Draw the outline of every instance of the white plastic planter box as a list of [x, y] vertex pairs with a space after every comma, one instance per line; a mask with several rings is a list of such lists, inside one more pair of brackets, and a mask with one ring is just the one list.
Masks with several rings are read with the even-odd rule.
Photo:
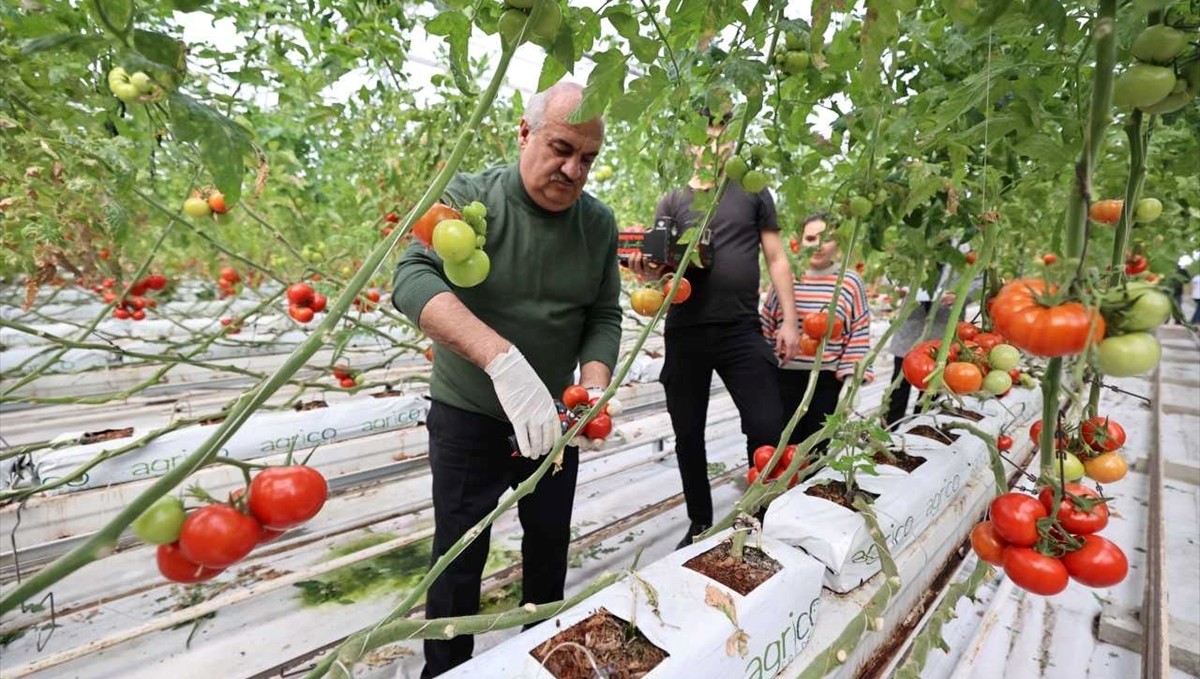
[[[757, 547], [781, 564], [782, 568], [745, 597], [715, 581], [681, 565], [730, 537], [731, 531], [726, 531], [676, 552], [636, 572], [653, 588], [657, 597], [657, 614], [649, 601], [646, 588], [635, 579], [628, 576], [563, 613], [503, 643], [444, 675], [447, 679], [464, 679], [484, 676], [496, 679], [554, 679], [529, 652], [568, 627], [587, 618], [601, 608], [627, 622], [632, 619], [643, 636], [670, 655], [646, 675], [647, 679], [695, 679], [699, 677], [774, 677], [802, 650], [811, 638], [821, 594], [820, 577], [823, 567], [807, 555], [767, 536], [757, 543], [752, 535], [747, 541], [747, 547]], [[710, 587], [721, 597], [729, 597], [736, 615], [737, 628], [725, 613], [705, 601]], [[744, 634], [744, 655], [739, 652], [736, 643], [726, 644], [740, 629]]]
[[[423, 421], [428, 410], [428, 402], [423, 396], [402, 395], [387, 398], [357, 397], [325, 407], [302, 411], [259, 412], [251, 416], [221, 451], [221, 456], [246, 460], [284, 453], [291, 449], [300, 454], [315, 447], [414, 426]], [[163, 435], [143, 447], [107, 460], [93, 468], [82, 478], [50, 492], [60, 493], [161, 476], [201, 445], [216, 429], [216, 424], [188, 426]], [[131, 436], [91, 444], [31, 453], [34, 476], [28, 473], [30, 461], [18, 459], [5, 460], [0, 470], [0, 482], [6, 487], [29, 484], [32, 476], [45, 484], [68, 474], [103, 451], [122, 447], [150, 432], [134, 428]]]

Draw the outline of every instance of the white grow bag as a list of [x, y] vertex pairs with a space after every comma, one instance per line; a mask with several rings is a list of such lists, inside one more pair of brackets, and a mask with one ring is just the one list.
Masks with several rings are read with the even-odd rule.
[[[820, 577], [822, 566], [807, 555], [767, 536], [757, 543], [752, 535], [746, 546], [759, 548], [780, 563], [783, 568], [745, 597], [681, 564], [730, 537], [732, 531], [726, 531], [677, 551], [637, 572], [639, 577], [652, 586], [657, 596], [658, 612], [653, 611], [645, 588], [629, 575], [572, 608], [495, 647], [444, 675], [448, 679], [487, 677], [495, 679], [554, 679], [529, 652], [560, 632], [602, 608], [625, 621], [633, 619], [642, 635], [670, 655], [646, 675], [647, 679], [695, 679], [701, 677], [773, 677], [798, 655], [811, 638], [821, 594]], [[704, 601], [711, 586], [720, 597], [729, 597], [736, 613], [737, 628], [722, 611]], [[735, 642], [727, 651], [727, 642], [739, 629], [745, 633], [745, 656], [739, 653]]]
[[[414, 426], [423, 421], [428, 410], [428, 402], [423, 396], [402, 395], [383, 398], [364, 396], [306, 411], [259, 412], [251, 416], [220, 451], [222, 456], [240, 460], [247, 460], [294, 451], [302, 452], [319, 446]], [[87, 472], [85, 476], [49, 492], [62, 493], [160, 476], [171, 469], [209, 438], [218, 425], [188, 426], [156, 438], [143, 447], [102, 462]], [[57, 450], [37, 451], [21, 458], [5, 460], [0, 468], [0, 487], [25, 486], [35, 482], [48, 483], [66, 475], [104, 451], [122, 447], [149, 433], [149, 429], [134, 428], [131, 436], [85, 445], [78, 445]]]

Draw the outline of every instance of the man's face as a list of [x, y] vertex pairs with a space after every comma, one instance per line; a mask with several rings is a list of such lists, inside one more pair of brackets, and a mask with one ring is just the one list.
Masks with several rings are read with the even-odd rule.
[[838, 245], [832, 237], [826, 237], [827, 225], [823, 220], [815, 220], [805, 225], [801, 240], [801, 248], [810, 249], [812, 253], [809, 260], [809, 267], [813, 269], [824, 269], [834, 262], [838, 255]]
[[603, 143], [603, 129], [599, 121], [591, 121], [578, 125], [567, 124], [560, 118], [552, 115], [548, 105], [546, 122], [534, 132], [523, 119], [520, 125], [519, 140], [520, 154], [519, 167], [523, 185], [533, 201], [546, 210], [559, 212], [570, 208], [581, 195], [591, 168]]

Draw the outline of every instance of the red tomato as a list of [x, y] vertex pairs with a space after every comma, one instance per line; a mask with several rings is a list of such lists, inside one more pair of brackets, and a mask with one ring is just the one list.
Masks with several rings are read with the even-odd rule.
[[990, 332], [981, 332], [975, 336], [973, 340], [983, 352], [988, 352], [994, 347], [1004, 343], [1004, 337], [998, 333]]
[[[1040, 445], [1040, 440], [1041, 432], [1043, 428], [1042, 421], [1038, 420], [1031, 425], [1029, 432], [1031, 439], [1035, 445]], [[1061, 450], [1065, 448], [1068, 442], [1067, 438], [1060, 429], [1056, 434], [1056, 449]]]
[[[811, 312], [806, 314], [803, 319], [803, 330], [804, 334], [810, 337], [818, 339], [824, 338], [828, 328], [829, 320], [829, 316], [828, 312]], [[844, 324], [841, 318], [835, 318], [831, 340], [837, 340], [841, 338], [844, 330]]]
[[957, 324], [957, 329], [956, 331], [958, 338], [964, 341], [974, 341], [980, 333], [980, 329], [975, 324], [963, 321]]
[[250, 485], [248, 508], [251, 514], [265, 527], [277, 530], [285, 530], [303, 524], [315, 516], [322, 508], [327, 498], [328, 488], [324, 476], [312, 467], [300, 465], [265, 468], [255, 476]]
[[1083, 547], [1062, 557], [1061, 561], [1069, 575], [1078, 582], [1087, 586], [1096, 588], [1113, 586], [1123, 581], [1128, 573], [1128, 560], [1122, 550], [1113, 542], [1098, 535], [1085, 535]]
[[286, 531], [273, 529], [262, 526], [260, 532], [258, 542], [260, 545], [274, 541], [284, 535]]
[[757, 468], [753, 468], [753, 467], [748, 470], [747, 475], [747, 480], [749, 484], [753, 485], [757, 480], [761, 472]]
[[194, 563], [212, 568], [224, 569], [245, 557], [257, 543], [261, 525], [253, 517], [246, 515], [227, 505], [212, 504], [191, 512], [181, 528], [179, 543], [183, 556]]
[[594, 440], [603, 440], [610, 434], [613, 428], [613, 424], [611, 418], [605, 414], [597, 414], [584, 428], [584, 433], [587, 438]]
[[791, 251], [794, 255], [798, 255], [800, 251], [800, 243], [798, 239], [794, 236], [789, 238], [789, 246]]
[[354, 378], [349, 377], [339, 379], [339, 384], [342, 388], [347, 389], [354, 388], [357, 384]]
[[333, 377], [339, 380], [354, 376], [351, 369], [347, 364], [338, 364], [333, 367], [332, 372]]
[[394, 212], [389, 212], [385, 215], [385, 219], [388, 223], [395, 224], [399, 222], [400, 218], [398, 214]]
[[1001, 451], [1006, 451], [1010, 450], [1014, 442], [1011, 436], [1002, 434], [997, 437], [997, 448]]
[[208, 198], [208, 206], [214, 213], [221, 214], [227, 212], [228, 207], [227, 207], [224, 195], [218, 191], [213, 191]]
[[[672, 304], [681, 304], [687, 301], [692, 293], [692, 286], [690, 282], [687, 278], [682, 278], [679, 289]], [[673, 280], [673, 275], [668, 275], [663, 278], [663, 284], [662, 291], [665, 297], [668, 293]]]
[[163, 577], [174, 582], [188, 584], [206, 581], [211, 579], [222, 572], [222, 568], [210, 568], [198, 565], [185, 557], [180, 550], [179, 543], [162, 544], [157, 547], [156, 558], [158, 568]]
[[433, 231], [437, 224], [446, 219], [461, 219], [461, 214], [456, 210], [439, 202], [430, 207], [428, 211], [417, 221], [412, 230], [412, 235], [427, 248], [432, 248], [432, 237]]
[[366, 298], [372, 302], [377, 303], [381, 300], [381, 293], [377, 288], [373, 287], [366, 292]]
[[796, 445], [787, 445], [784, 449], [779, 465], [781, 468], [785, 468], [791, 465], [794, 459], [796, 452]]
[[766, 445], [757, 447], [753, 455], [754, 467], [760, 471], [764, 469], [766, 465], [774, 454], [775, 450], [774, 446]]
[[1057, 594], [1066, 589], [1069, 579], [1067, 570], [1062, 561], [1041, 554], [1030, 548], [1013, 546], [1005, 550], [1003, 564], [1006, 575], [1017, 585], [1030, 592], [1046, 596]]
[[936, 367], [936, 355], [940, 346], [940, 340], [929, 340], [919, 344], [911, 349], [905, 356], [902, 363], [902, 370], [905, 377], [911, 385], [923, 391], [928, 389], [928, 377]]
[[1130, 276], [1136, 275], [1145, 271], [1148, 267], [1148, 261], [1146, 257], [1140, 254], [1130, 256], [1126, 261], [1125, 270], [1126, 274]]
[[589, 397], [586, 388], [576, 384], [567, 387], [564, 391], [562, 400], [565, 407], [569, 410], [573, 410], [578, 406], [588, 403]]
[[[593, 408], [599, 401], [599, 397], [588, 399], [587, 405], [589, 409]], [[607, 402], [599, 411], [600, 414], [609, 415]]]
[[1054, 306], [1045, 306], [1036, 297], [1046, 292], [1045, 283], [1040, 279], [1021, 279], [1005, 285], [993, 301], [992, 314], [997, 329], [1014, 345], [1038, 356], [1055, 357], [1079, 354], [1091, 343], [1099, 342], [1104, 336], [1105, 321], [1095, 308], [1088, 308], [1077, 302], [1068, 302]]
[[149, 286], [147, 280], [141, 280], [136, 282], [129, 288], [128, 293], [130, 295], [136, 297], [146, 294]]
[[1119, 449], [1126, 443], [1126, 433], [1120, 424], [1108, 417], [1092, 417], [1084, 422], [1081, 427], [1081, 435], [1085, 443], [1094, 450], [1098, 452], [1111, 452]]
[[130, 318], [135, 321], [143, 321], [146, 317], [146, 312], [142, 309], [137, 309], [130, 314]]
[[113, 310], [113, 316], [120, 320], [128, 320], [132, 314], [123, 308], [118, 307]]
[[820, 344], [820, 339], [808, 336], [809, 335], [802, 335], [799, 344], [799, 355], [807, 357], [815, 357], [818, 348]]
[[1025, 547], [1033, 546], [1038, 540], [1037, 520], [1048, 516], [1047, 511], [1035, 497], [1018, 492], [1009, 492], [996, 497], [991, 504], [989, 514], [998, 536], [1014, 546]]
[[982, 521], [973, 528], [970, 537], [972, 547], [980, 559], [993, 565], [1002, 566], [1004, 552], [1008, 545], [996, 532], [991, 521]]
[[1047, 253], [1043, 255], [1042, 260], [1045, 265], [1051, 265], [1057, 262], [1058, 258], [1056, 254], [1052, 253]]
[[978, 256], [975, 251], [969, 251], [965, 256], [966, 263], [969, 265], [973, 265], [977, 260]]
[[1092, 221], [1110, 225], [1118, 223], [1123, 210], [1123, 205], [1124, 201], [1120, 199], [1109, 199], [1095, 202], [1089, 208], [1089, 216]]
[[287, 289], [286, 294], [290, 304], [301, 307], [307, 307], [312, 304], [315, 293], [314, 289], [306, 283], [297, 283], [290, 285]]
[[944, 372], [944, 380], [947, 387], [956, 394], [969, 394], [978, 391], [982, 385], [983, 375], [979, 367], [971, 363], [957, 361], [948, 363]]
[[319, 293], [314, 293], [310, 306], [310, 307], [314, 313], [318, 313], [324, 311], [327, 305], [327, 297]]
[[289, 313], [293, 319], [302, 324], [313, 321], [314, 313], [310, 307], [292, 305], [289, 308]]
[[219, 279], [226, 281], [229, 283], [236, 283], [241, 281], [241, 276], [233, 267], [225, 267], [220, 270]]
[[[1078, 483], [1067, 483], [1057, 514], [1057, 519], [1065, 530], [1076, 535], [1092, 534], [1098, 532], [1106, 527], [1109, 519], [1109, 512], [1106, 502], [1094, 502], [1102, 497], [1095, 490]], [[1039, 492], [1038, 499], [1049, 514], [1052, 508], [1054, 489], [1050, 486], [1043, 486]], [[1091, 506], [1087, 509], [1082, 508], [1085, 504]]]

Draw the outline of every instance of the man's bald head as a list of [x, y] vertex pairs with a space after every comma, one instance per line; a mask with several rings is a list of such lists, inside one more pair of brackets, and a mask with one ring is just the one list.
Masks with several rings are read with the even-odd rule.
[[520, 156], [519, 167], [522, 181], [526, 191], [533, 201], [546, 210], [558, 212], [568, 209], [580, 197], [589, 172], [603, 142], [605, 125], [600, 117], [577, 124], [567, 122], [582, 102], [583, 86], [569, 82], [559, 82], [530, 98], [520, 124], [519, 139]]

